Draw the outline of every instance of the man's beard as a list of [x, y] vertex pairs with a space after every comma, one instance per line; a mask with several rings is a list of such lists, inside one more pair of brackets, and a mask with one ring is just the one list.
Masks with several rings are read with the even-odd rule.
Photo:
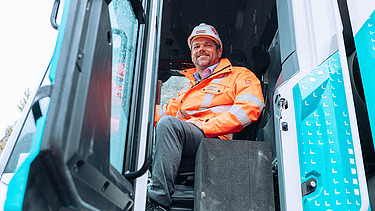
[[[210, 56], [212, 55], [202, 52], [204, 53], [198, 53], [196, 56], [196, 66], [198, 66], [202, 68], [206, 68], [209, 67], [210, 59], [211, 59]], [[199, 60], [199, 57], [202, 55], [204, 55], [208, 57], [207, 59]]]

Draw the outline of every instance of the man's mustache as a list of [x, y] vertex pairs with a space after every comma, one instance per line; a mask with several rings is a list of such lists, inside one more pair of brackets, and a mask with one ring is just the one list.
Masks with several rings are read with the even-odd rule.
[[202, 55], [210, 56], [210, 54], [203, 52], [199, 53], [195, 56], [198, 57]]

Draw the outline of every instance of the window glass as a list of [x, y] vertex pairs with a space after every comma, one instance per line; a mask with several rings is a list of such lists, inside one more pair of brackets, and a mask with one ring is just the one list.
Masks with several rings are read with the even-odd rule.
[[189, 84], [189, 80], [186, 78], [182, 76], [172, 76], [164, 83], [163, 83], [161, 91], [161, 104], [167, 104], [169, 99], [172, 98], [176, 98], [177, 96], [178, 91], [179, 91], [184, 87]]
[[29, 112], [28, 117], [25, 122], [25, 124], [21, 131], [20, 135], [14, 147], [12, 152], [5, 169], [3, 173], [14, 173], [17, 169], [17, 167], [21, 165], [23, 160], [26, 158], [29, 153], [32, 142], [33, 136], [34, 133], [36, 128], [35, 125], [35, 121], [34, 123], [32, 112]]
[[133, 80], [134, 64], [138, 30], [138, 21], [136, 18], [130, 3], [128, 0], [114, 0], [109, 5], [109, 10], [112, 29], [113, 47], [112, 70], [112, 97], [111, 120], [111, 132], [110, 155], [110, 163], [120, 172], [122, 172], [126, 142], [131, 92]]
[[[30, 148], [32, 144], [33, 138], [36, 128], [34, 117], [31, 110], [30, 110], [25, 121], [20, 133], [7, 164], [6, 169], [5, 167], [4, 173], [15, 173], [15, 172], [22, 163], [27, 157], [29, 154]], [[43, 115], [45, 115], [49, 104], [49, 98], [44, 98], [39, 101], [39, 102], [41, 109]]]
[[[13, 131], [13, 133], [17, 133], [19, 134], [12, 149], [12, 151], [8, 160], [2, 176], [2, 181], [8, 183], [16, 171], [27, 157], [29, 154], [30, 149], [32, 144], [33, 138], [36, 128], [34, 117], [32, 111], [29, 106], [25, 106], [24, 110], [30, 109], [26, 115], [25, 119], [19, 119], [16, 125], [22, 124], [20, 131]], [[39, 102], [40, 108], [43, 116], [47, 113], [48, 107], [50, 102], [50, 98], [42, 98]], [[45, 77], [50, 73], [48, 68], [46, 73], [42, 80], [43, 80], [41, 86], [51, 85], [49, 78]], [[29, 101], [33, 99], [30, 97]]]

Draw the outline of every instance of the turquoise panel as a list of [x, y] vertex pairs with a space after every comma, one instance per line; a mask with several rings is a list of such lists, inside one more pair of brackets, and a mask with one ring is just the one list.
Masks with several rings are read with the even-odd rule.
[[340, 60], [338, 51], [336, 52], [318, 67], [293, 87], [294, 100], [296, 113], [296, 121], [301, 179], [302, 183], [307, 180], [313, 177], [317, 180], [317, 189], [312, 193], [302, 198], [304, 210], [358, 210], [361, 206], [361, 198], [354, 152], [350, 123]]
[[375, 143], [375, 135], [374, 137], [375, 129], [375, 89], [373, 88], [373, 84], [375, 80], [375, 76], [374, 72], [375, 68], [375, 11], [374, 11], [357, 33], [354, 38], [355, 43], [356, 47], [361, 76], [362, 80], [363, 86], [369, 118], [370, 126], [374, 143]]
[[8, 187], [7, 197], [4, 206], [4, 210], [8, 211], [9, 210], [22, 210], [23, 202], [25, 194], [30, 166], [31, 164], [39, 153], [40, 148], [41, 144], [42, 135], [44, 131], [45, 122], [46, 118], [46, 115], [38, 119], [36, 123], [37, 127], [36, 126], [36, 131], [34, 135], [32, 144], [29, 155], [22, 164], [16, 172], [9, 184]]

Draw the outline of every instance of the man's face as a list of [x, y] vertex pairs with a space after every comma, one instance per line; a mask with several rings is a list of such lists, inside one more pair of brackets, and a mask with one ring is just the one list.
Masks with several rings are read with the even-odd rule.
[[217, 63], [218, 63], [222, 54], [221, 49], [216, 49], [216, 47], [215, 43], [212, 39], [205, 37], [200, 37], [195, 39], [192, 43], [191, 55], [193, 63], [197, 68], [204, 69]]

